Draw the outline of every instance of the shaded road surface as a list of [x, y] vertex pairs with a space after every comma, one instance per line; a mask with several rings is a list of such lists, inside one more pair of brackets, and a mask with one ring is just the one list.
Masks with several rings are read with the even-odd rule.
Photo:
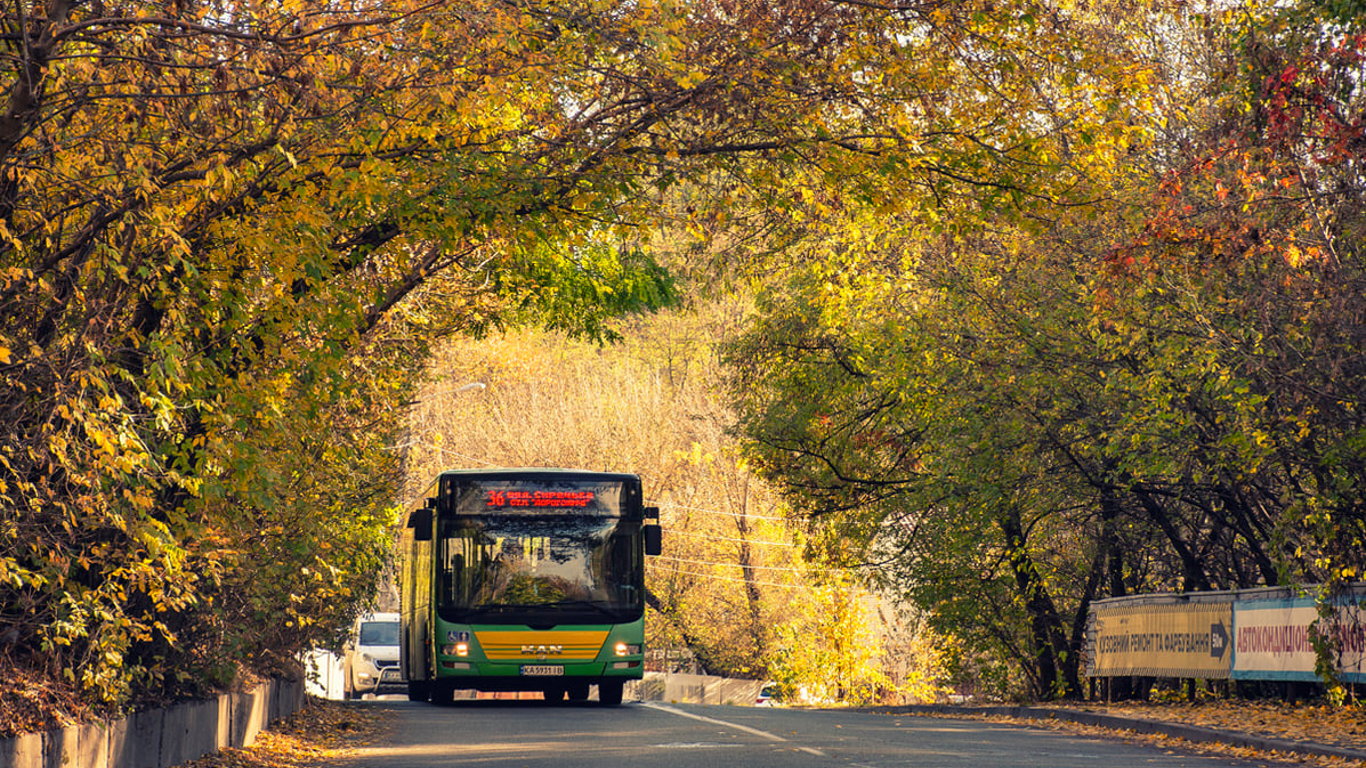
[[547, 706], [538, 701], [480, 700], [445, 706], [386, 701], [357, 704], [388, 709], [396, 726], [388, 742], [362, 748], [344, 764], [350, 768], [447, 768], [473, 766], [552, 768], [706, 768], [729, 766], [787, 768], [824, 767], [857, 768], [1123, 768], [1131, 766], [1169, 766], [1173, 768], [1247, 768], [1257, 763], [1167, 753], [1160, 748], [990, 723], [892, 716], [834, 710], [799, 710], [688, 705], [632, 704], [607, 709], [588, 703]]

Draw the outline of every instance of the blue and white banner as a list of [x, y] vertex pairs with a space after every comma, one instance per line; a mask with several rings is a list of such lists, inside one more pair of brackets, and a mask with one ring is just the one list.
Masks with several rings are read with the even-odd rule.
[[1343, 606], [1321, 621], [1315, 600], [1308, 597], [1277, 600], [1234, 602], [1233, 678], [1252, 680], [1293, 680], [1318, 681], [1315, 669], [1317, 659], [1311, 627], [1318, 621], [1319, 631], [1332, 640], [1338, 657], [1337, 669], [1344, 682], [1366, 682], [1366, 617], [1358, 606]]

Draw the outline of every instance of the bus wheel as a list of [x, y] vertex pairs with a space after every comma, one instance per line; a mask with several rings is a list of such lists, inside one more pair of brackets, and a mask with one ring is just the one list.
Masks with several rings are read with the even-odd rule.
[[585, 683], [581, 684], [570, 684], [567, 689], [568, 697], [570, 701], [583, 701], [587, 699], [589, 694], [589, 685]]
[[620, 681], [606, 681], [599, 684], [599, 704], [606, 706], [613, 706], [620, 705], [623, 698], [624, 686], [624, 682]]
[[449, 683], [433, 682], [430, 686], [429, 694], [431, 703], [439, 705], [448, 705], [452, 703], [454, 695], [454, 685]]
[[408, 700], [415, 702], [424, 702], [428, 700], [429, 696], [428, 684], [424, 681], [410, 681], [408, 684]]
[[547, 687], [543, 692], [545, 702], [550, 703], [560, 703], [564, 701], [566, 690], [561, 687]]

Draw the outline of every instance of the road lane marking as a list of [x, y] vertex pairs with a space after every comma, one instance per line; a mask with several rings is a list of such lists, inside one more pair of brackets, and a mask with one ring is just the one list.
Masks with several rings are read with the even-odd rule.
[[775, 742], [787, 742], [787, 739], [765, 731], [747, 726], [687, 712], [665, 705], [652, 702], [643, 702], [644, 706], [679, 716], [699, 721], [731, 728], [746, 732]]
[[[788, 742], [789, 740], [766, 731], [735, 723], [691, 713], [665, 705], [652, 702], [642, 702], [643, 706], [679, 716], [738, 730], [776, 742]], [[797, 746], [796, 749], [817, 756], [826, 757], [825, 753], [817, 749], [807, 747]]]

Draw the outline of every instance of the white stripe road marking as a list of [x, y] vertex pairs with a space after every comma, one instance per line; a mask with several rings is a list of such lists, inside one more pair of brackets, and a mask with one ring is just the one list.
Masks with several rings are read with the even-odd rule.
[[783, 742], [789, 741], [787, 739], [765, 731], [746, 726], [687, 712], [665, 705], [652, 702], [641, 702], [645, 706], [679, 716], [739, 730], [768, 739], [772, 741]]
[[[643, 706], [679, 716], [734, 729], [749, 733], [776, 742], [788, 742], [786, 738], [762, 730], [739, 724], [691, 713], [665, 705], [652, 702], [642, 702]], [[817, 756], [826, 757], [825, 753], [817, 749], [799, 746], [795, 749]]]

